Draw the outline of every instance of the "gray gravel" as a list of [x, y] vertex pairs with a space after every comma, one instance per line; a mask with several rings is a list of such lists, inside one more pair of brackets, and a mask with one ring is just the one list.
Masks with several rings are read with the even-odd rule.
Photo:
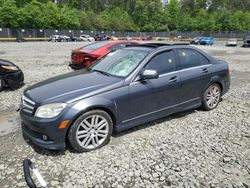
[[[7, 91], [0, 93], [0, 130], [1, 134], [0, 139], [0, 187], [26, 187], [22, 173], [22, 159], [29, 158], [34, 162], [52, 187], [177, 187], [212, 187], [245, 188], [250, 187], [250, 68], [250, 49], [234, 48], [227, 48], [220, 46], [199, 47], [221, 59], [229, 61], [232, 81], [230, 93], [226, 94], [217, 109], [209, 112], [205, 112], [198, 109], [176, 114], [138, 127], [113, 136], [109, 144], [98, 150], [91, 152], [78, 154], [71, 151], [49, 151], [40, 149], [24, 141], [21, 135], [19, 116], [14, 111], [18, 106], [20, 95], [25, 87], [55, 75], [71, 71], [66, 67], [69, 59], [70, 50], [84, 44], [76, 43], [0, 43], [0, 58], [5, 58], [14, 61], [23, 69], [26, 79], [26, 86], [16, 91]], [[5, 126], [12, 127], [11, 131]]]

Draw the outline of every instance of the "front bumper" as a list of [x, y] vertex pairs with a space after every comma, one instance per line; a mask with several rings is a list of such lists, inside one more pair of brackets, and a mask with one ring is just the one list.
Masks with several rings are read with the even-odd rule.
[[20, 70], [18, 71], [13, 73], [9, 73], [4, 76], [3, 79], [5, 83], [6, 88], [7, 87], [10, 87], [12, 89], [16, 89], [22, 86], [23, 84], [24, 86], [24, 75], [22, 71]]
[[[67, 129], [59, 129], [59, 125], [61, 121], [61, 118], [57, 119], [42, 119], [27, 115], [21, 109], [20, 114], [20, 115], [22, 123], [22, 131], [24, 135], [25, 136], [29, 138], [34, 144], [47, 149], [61, 149], [65, 148], [66, 144], [65, 144]], [[48, 138], [45, 140], [42, 135], [46, 135]]]
[[244, 42], [243, 47], [250, 47], [250, 43], [245, 43]]

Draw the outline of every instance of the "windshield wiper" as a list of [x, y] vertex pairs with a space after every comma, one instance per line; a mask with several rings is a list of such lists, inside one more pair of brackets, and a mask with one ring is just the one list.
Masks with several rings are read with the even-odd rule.
[[107, 76], [111, 76], [112, 75], [104, 71], [95, 69], [91, 69], [91, 71], [93, 71], [98, 72]]

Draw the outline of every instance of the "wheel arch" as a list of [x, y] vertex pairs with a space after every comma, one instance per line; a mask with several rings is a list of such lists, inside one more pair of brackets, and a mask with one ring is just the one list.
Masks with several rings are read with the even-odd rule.
[[107, 113], [108, 113], [111, 118], [113, 125], [113, 131], [115, 130], [116, 122], [116, 118], [114, 112], [112, 112], [112, 110], [104, 106], [98, 105], [96, 106], [92, 106], [82, 110], [78, 112], [70, 123], [70, 124], [67, 128], [67, 130], [65, 136], [65, 143], [67, 143], [67, 141], [68, 133], [71, 127], [78, 118], [85, 113], [90, 111], [97, 110], [101, 110]]

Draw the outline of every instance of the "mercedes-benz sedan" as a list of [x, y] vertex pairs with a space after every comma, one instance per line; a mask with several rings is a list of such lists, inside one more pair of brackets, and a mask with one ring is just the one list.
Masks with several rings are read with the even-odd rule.
[[32, 140], [35, 144], [45, 148], [54, 149], [64, 148], [68, 144], [75, 150], [79, 152], [90, 151], [99, 148], [108, 143], [113, 131], [120, 131], [178, 112], [190, 109], [201, 107], [205, 110], [211, 110], [217, 107], [221, 99], [221, 96], [229, 90], [230, 81], [228, 63], [218, 60], [198, 49], [190, 46], [177, 44], [173, 45], [157, 43], [151, 43], [140, 45], [127, 47], [110, 53], [104, 58], [92, 66], [89, 70], [85, 70], [63, 75], [44, 81], [25, 90], [23, 95], [20, 113], [22, 121], [22, 126], [23, 134]]

